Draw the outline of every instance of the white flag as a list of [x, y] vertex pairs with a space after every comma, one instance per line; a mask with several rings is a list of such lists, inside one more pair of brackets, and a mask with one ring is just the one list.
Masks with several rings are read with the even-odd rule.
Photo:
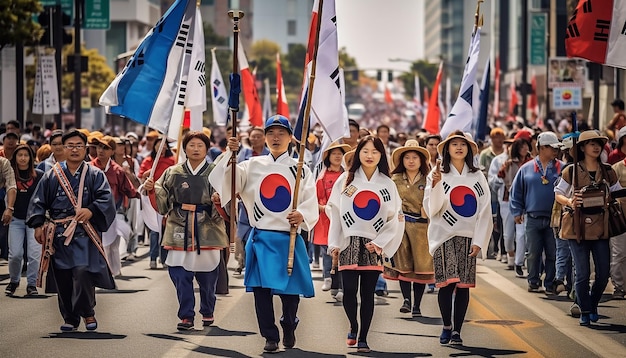
[[212, 90], [211, 100], [212, 100], [213, 119], [216, 125], [226, 126], [228, 111], [228, 96], [218, 64], [215, 53], [215, 49], [211, 49], [212, 59], [212, 65], [210, 78]]
[[187, 88], [188, 92], [186, 107], [190, 109], [190, 129], [194, 131], [201, 131], [203, 126], [203, 112], [205, 112], [207, 107], [206, 98], [206, 85], [205, 62], [203, 23], [199, 8], [197, 8], [194, 27], [193, 44], [191, 56], [191, 65], [189, 75], [189, 84]]
[[265, 122], [265, 120], [273, 115], [271, 104], [271, 98], [270, 85], [269, 78], [265, 78], [264, 82], [264, 86], [265, 90], [264, 91], [263, 112], [263, 119]]
[[32, 110], [33, 114], [38, 114], [42, 115], [55, 114], [59, 114], [59, 101], [56, 72], [56, 65], [54, 55], [40, 55], [38, 57], [38, 61], [36, 75]]
[[414, 78], [414, 84], [415, 90], [414, 97], [414, 101], [417, 107], [417, 108], [421, 110], [422, 106], [421, 93], [419, 75], [415, 73]]
[[451, 133], [456, 130], [460, 130], [464, 132], [470, 132], [474, 113], [474, 85], [476, 81], [476, 76], [478, 64], [478, 60], [480, 49], [480, 28], [476, 28], [475, 32], [472, 36], [469, 49], [468, 59], [464, 71], [460, 89], [457, 99], [449, 113], [446, 121], [441, 130], [442, 137], [445, 138]]

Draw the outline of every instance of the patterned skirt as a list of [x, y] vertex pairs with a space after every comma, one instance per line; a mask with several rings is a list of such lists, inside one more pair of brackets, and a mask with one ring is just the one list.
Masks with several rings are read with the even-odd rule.
[[475, 287], [476, 279], [476, 257], [469, 257], [472, 239], [465, 237], [455, 236], [445, 242], [437, 248], [433, 256], [434, 264], [436, 287], [444, 287], [451, 283], [456, 283], [458, 287], [464, 288]]
[[365, 244], [370, 243], [371, 239], [355, 236], [349, 237], [350, 242], [347, 248], [340, 252], [339, 257], [339, 270], [371, 270], [382, 271], [382, 264], [381, 257], [375, 253], [371, 253], [366, 249]]

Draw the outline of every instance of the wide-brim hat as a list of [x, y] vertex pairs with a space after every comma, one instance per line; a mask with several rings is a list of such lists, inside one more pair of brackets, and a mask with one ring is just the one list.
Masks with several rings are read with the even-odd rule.
[[418, 141], [413, 139], [409, 139], [411, 140], [407, 140], [404, 146], [395, 149], [392, 154], [392, 163], [394, 168], [398, 167], [400, 159], [405, 152], [411, 151], [415, 151], [422, 154], [426, 158], [426, 163], [430, 163], [430, 153], [425, 148], [420, 146]]
[[351, 150], [351, 146], [347, 144], [343, 144], [338, 142], [333, 142], [329, 147], [324, 150], [323, 155], [322, 161], [325, 161], [328, 156], [333, 149], [338, 149], [336, 148], [342, 149], [344, 154]]
[[104, 136], [99, 138], [97, 137], [94, 138], [92, 144], [101, 144], [109, 148], [110, 149], [115, 150], [117, 146], [116, 140], [114, 137], [108, 136]]
[[473, 139], [470, 135], [466, 133], [462, 135], [460, 134], [451, 133], [447, 138], [437, 145], [437, 150], [439, 154], [439, 155], [443, 155], [443, 150], [447, 143], [453, 139], [457, 139], [456, 138], [465, 140], [470, 144], [470, 148], [473, 156], [478, 154], [478, 148], [477, 144], [473, 141]]
[[602, 141], [602, 146], [606, 145], [608, 141], [608, 137], [601, 135], [598, 131], [594, 130], [587, 130], [589, 131], [585, 131], [581, 132], [578, 138], [577, 145], [583, 144], [585, 142], [591, 140], [598, 139]]
[[355, 154], [356, 150], [357, 149], [352, 149], [344, 154], [343, 158], [346, 165], [352, 160]]

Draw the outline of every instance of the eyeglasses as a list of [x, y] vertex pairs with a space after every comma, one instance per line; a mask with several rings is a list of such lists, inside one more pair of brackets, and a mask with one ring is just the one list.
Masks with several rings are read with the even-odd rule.
[[82, 150], [87, 146], [83, 145], [64, 145], [64, 148], [68, 150], [74, 150], [74, 149], [78, 150]]

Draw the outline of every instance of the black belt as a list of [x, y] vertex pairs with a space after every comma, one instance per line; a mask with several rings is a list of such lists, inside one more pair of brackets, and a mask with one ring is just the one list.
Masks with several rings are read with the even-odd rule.
[[428, 219], [426, 218], [421, 217], [421, 215], [416, 213], [404, 212], [403, 215], [404, 213], [405, 222], [414, 223], [428, 223]]
[[549, 219], [552, 217], [548, 215], [538, 215], [531, 213], [527, 213], [528, 216], [534, 219], [538, 219], [543, 218]]
[[174, 203], [174, 208], [179, 208], [187, 212], [185, 223], [185, 232], [183, 242], [184, 249], [186, 252], [188, 243], [189, 219], [189, 214], [192, 213], [192, 229], [191, 238], [193, 242], [196, 246], [196, 250], [199, 255], [200, 253], [200, 247], [199, 236], [197, 235], [198, 229], [197, 220], [197, 216], [198, 212], [210, 212], [211, 206], [209, 205], [196, 204], [192, 204]]

